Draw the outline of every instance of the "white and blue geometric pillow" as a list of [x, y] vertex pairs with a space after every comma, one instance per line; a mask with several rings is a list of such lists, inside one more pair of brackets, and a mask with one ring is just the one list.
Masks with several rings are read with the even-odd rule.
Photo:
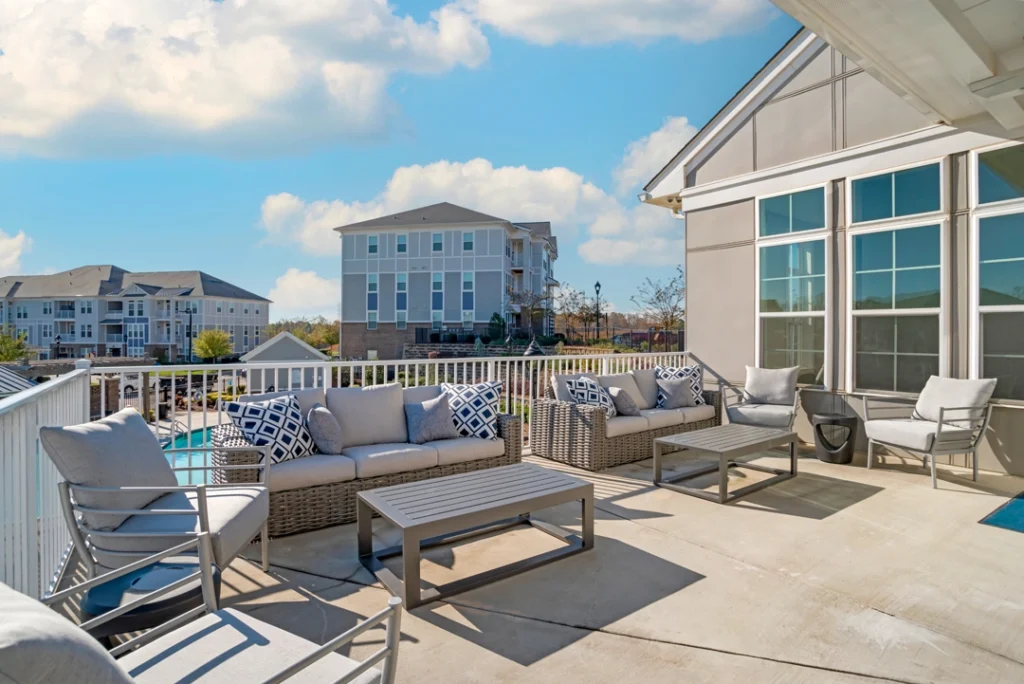
[[441, 383], [442, 391], [447, 397], [454, 416], [454, 423], [461, 436], [494, 439], [498, 438], [497, 426], [498, 408], [503, 384], [499, 382], [486, 382], [472, 385]]
[[[698, 406], [706, 404], [703, 395], [703, 369], [699, 366], [669, 367], [655, 366], [655, 375], [657, 379], [687, 379], [690, 383], [690, 387], [693, 397], [694, 405]], [[659, 390], [657, 404], [658, 407], [662, 407], [665, 399], [664, 394]]]
[[614, 402], [607, 390], [591, 378], [582, 377], [577, 379], [566, 379], [565, 383], [569, 393], [576, 404], [592, 405], [604, 409], [607, 418], [614, 418], [617, 414]]
[[253, 445], [268, 447], [271, 465], [315, 453], [315, 443], [303, 420], [299, 406], [294, 396], [287, 396], [258, 402], [242, 403], [230, 402], [226, 404], [226, 412], [233, 422]]

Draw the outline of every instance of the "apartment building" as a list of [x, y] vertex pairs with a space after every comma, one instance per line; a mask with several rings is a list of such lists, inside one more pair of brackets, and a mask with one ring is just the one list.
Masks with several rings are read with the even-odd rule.
[[[512, 327], [531, 328], [513, 293], [530, 292], [544, 297], [558, 286], [552, 267], [557, 257], [557, 241], [548, 222], [517, 223], [445, 202], [336, 228], [342, 240], [341, 273], [341, 355], [346, 358], [401, 358], [404, 345], [416, 341], [416, 330], [445, 332], [468, 331], [484, 334], [495, 312]], [[539, 333], [549, 333], [554, 325], [549, 305], [531, 326]]]
[[0, 326], [24, 338], [41, 358], [77, 358], [95, 356], [155, 357], [175, 361], [193, 359], [191, 342], [202, 330], [219, 329], [228, 332], [236, 353], [243, 354], [265, 342], [265, 332], [269, 319], [269, 300], [200, 271], [133, 273], [112, 265], [83, 266], [51, 275], [29, 276], [11, 276], [0, 278]]

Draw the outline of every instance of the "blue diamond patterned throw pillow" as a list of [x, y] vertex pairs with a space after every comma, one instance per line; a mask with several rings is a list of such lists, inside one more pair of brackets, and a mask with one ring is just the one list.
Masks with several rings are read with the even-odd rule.
[[226, 404], [226, 412], [232, 421], [252, 444], [267, 447], [272, 464], [312, 454], [315, 450], [315, 444], [302, 418], [301, 411], [294, 396], [289, 395], [269, 400], [246, 403], [231, 402]]
[[566, 379], [566, 386], [570, 395], [576, 404], [581, 404], [597, 406], [604, 410], [608, 419], [618, 415], [613, 400], [607, 390], [591, 378], [582, 377], [578, 379]]
[[472, 385], [441, 383], [441, 390], [448, 398], [454, 417], [454, 423], [461, 436], [477, 437], [485, 439], [497, 439], [497, 424], [498, 408], [502, 387], [501, 382], [487, 382]]
[[[695, 406], [706, 405], [703, 395], [703, 369], [699, 366], [669, 367], [655, 366], [655, 374], [657, 379], [685, 379], [689, 380]], [[659, 388], [657, 407], [662, 407], [665, 398]]]

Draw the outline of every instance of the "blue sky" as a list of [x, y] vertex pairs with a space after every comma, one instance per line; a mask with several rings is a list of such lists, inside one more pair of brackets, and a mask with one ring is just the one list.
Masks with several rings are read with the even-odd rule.
[[556, 274], [564, 284], [590, 287], [597, 278], [618, 310], [630, 310], [630, 297], [643, 278], [667, 276], [682, 259], [683, 225], [658, 208], [639, 206], [635, 198], [641, 185], [797, 30], [797, 24], [762, 0], [677, 0], [671, 19], [662, 0], [565, 0], [554, 9], [545, 0], [407, 1], [383, 6], [373, 0], [339, 0], [317, 4], [317, 16], [299, 16], [284, 0], [172, 0], [134, 3], [94, 0], [78, 20], [72, 4], [15, 0], [0, 19], [0, 275], [54, 271], [92, 263], [114, 263], [132, 271], [201, 269], [275, 300], [272, 316], [329, 314], [336, 309], [338, 261], [332, 226], [445, 199], [513, 220], [551, 220], [561, 242]]

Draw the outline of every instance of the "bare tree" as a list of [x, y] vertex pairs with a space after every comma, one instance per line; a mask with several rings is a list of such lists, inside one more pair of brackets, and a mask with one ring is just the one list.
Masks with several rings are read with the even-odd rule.
[[527, 321], [527, 325], [531, 334], [536, 334], [536, 320], [537, 316], [549, 310], [551, 297], [547, 292], [540, 293], [522, 290], [509, 290], [508, 305], [513, 312], [517, 306], [520, 313], [521, 321]]
[[566, 331], [570, 334], [575, 331], [576, 325], [582, 321], [582, 315], [587, 304], [587, 299], [583, 292], [576, 290], [565, 284], [560, 289], [555, 299], [555, 309], [557, 314], [562, 317], [566, 325]]
[[685, 313], [685, 276], [682, 266], [677, 266], [675, 275], [666, 280], [653, 280], [648, 278], [638, 287], [637, 292], [631, 299], [645, 317], [664, 329], [678, 328], [683, 324]]

